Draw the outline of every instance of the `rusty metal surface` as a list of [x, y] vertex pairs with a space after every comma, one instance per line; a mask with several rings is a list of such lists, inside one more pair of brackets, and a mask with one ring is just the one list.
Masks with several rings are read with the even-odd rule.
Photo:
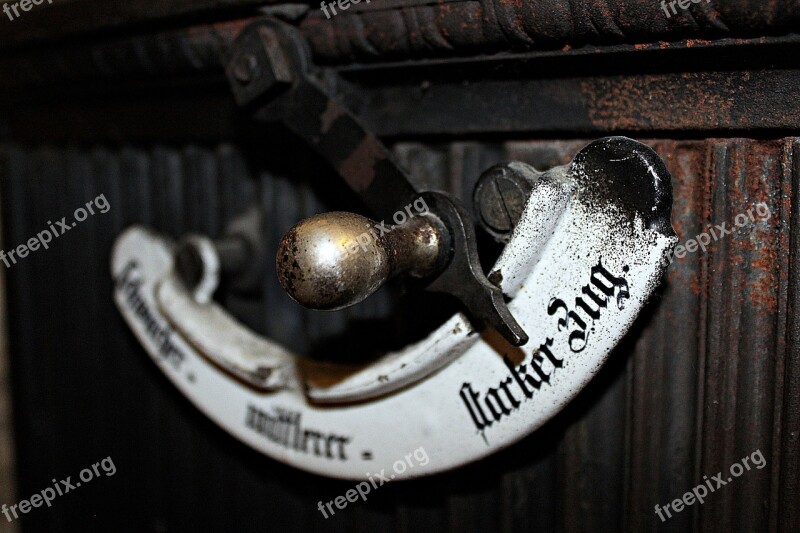
[[[317, 501], [352, 487], [291, 471], [241, 448], [201, 416], [150, 365], [113, 311], [106, 269], [108, 246], [123, 226], [142, 221], [176, 235], [191, 230], [219, 234], [226, 218], [244, 207], [244, 199], [260, 197], [270, 219], [269, 246], [274, 247], [283, 232], [301, 217], [343, 204], [337, 192], [265, 174], [254, 175], [243, 149], [224, 145], [217, 148], [13, 149], [2, 172], [5, 189], [6, 242], [19, 242], [38, 228], [39, 219], [73, 208], [89, 187], [105, 191], [113, 208], [113, 224], [84, 227], [44, 255], [33, 257], [9, 271], [12, 349], [18, 414], [22, 493], [33, 493], [53, 473], [82, 467], [87, 453], [112, 454], [120, 467], [119, 486], [30, 517], [32, 531], [77, 524], [96, 509], [105, 510], [94, 520], [124, 522], [139, 531], [160, 527], [173, 531], [202, 527], [246, 531], [270, 522], [287, 531], [324, 531], [337, 526], [352, 531], [429, 531], [434, 528], [462, 531], [648, 531], [793, 532], [800, 529], [798, 449], [800, 445], [800, 331], [795, 313], [798, 307], [800, 140], [767, 140], [650, 141], [673, 174], [675, 227], [683, 241], [764, 201], [774, 215], [767, 223], [748, 226], [712, 245], [707, 253], [692, 253], [672, 264], [665, 286], [589, 388], [551, 422], [518, 445], [486, 461], [431, 480], [393, 486], [333, 524], [313, 517]], [[248, 324], [302, 351], [320, 345], [325, 353], [347, 353], [347, 342], [379, 342], [386, 331], [363, 319], [388, 315], [390, 301], [380, 298], [359, 309], [323, 316], [297, 310], [271, 275], [262, 303], [225, 296], [227, 305]], [[443, 187], [467, 199], [482, 169], [503, 160], [520, 159], [541, 168], [566, 163], [586, 140], [480, 143], [402, 144], [395, 151], [421, 187]], [[762, 451], [769, 467], [748, 472], [705, 502], [661, 525], [652, 508], [682, 495], [706, 476], [722, 470], [757, 448]], [[359, 334], [342, 344], [331, 341], [348, 328]], [[70, 403], [51, 401], [60, 394], [70, 394]], [[396, 326], [395, 334], [414, 326], [418, 321]], [[285, 305], [279, 314], [264, 311], [274, 305]], [[37, 320], [44, 307], [53, 320]], [[216, 502], [198, 510], [197, 501]]]
[[[652, 43], [661, 41], [783, 35], [800, 29], [800, 4], [795, 0], [763, 2], [743, 0], [697, 4], [670, 17], [666, 16], [659, 2], [646, 0], [622, 0], [618, 2], [571, 0], [552, 0], [545, 2], [515, 2], [507, 0], [451, 0], [411, 1], [377, 0], [369, 4], [363, 3], [327, 19], [315, 2], [308, 2], [310, 8], [300, 27], [310, 40], [319, 59], [337, 63], [418, 57], [467, 55], [512, 50], [572, 48], [586, 44]], [[217, 19], [256, 15], [260, 6], [273, 6], [287, 3], [263, 0], [215, 0], [159, 2], [148, 0], [109, 3], [103, 0], [79, 0], [59, 3], [27, 13], [12, 26], [8, 24], [0, 40], [0, 46], [70, 35], [147, 28], [146, 23], [164, 25], [181, 17], [197, 19], [214, 15]]]
[[[798, 186], [796, 139], [759, 142], [743, 140], [710, 140], [704, 143], [662, 143], [662, 150], [669, 153], [667, 163], [676, 178], [675, 227], [685, 240], [705, 231], [708, 225], [729, 221], [758, 202], [765, 202], [773, 214], [768, 224], [750, 226], [714, 244], [707, 255], [699, 253], [673, 265], [663, 303], [678, 298], [682, 305], [665, 309], [664, 321], [655, 329], [663, 345], [633, 362], [634, 375], [650, 379], [633, 382], [633, 395], [644, 394], [643, 401], [632, 403], [634, 437], [649, 443], [641, 449], [684, 458], [693, 468], [671, 479], [689, 485], [697, 478], [724, 470], [751, 449], [770, 450], [769, 474], [750, 480], [750, 487], [728, 487], [740, 493], [707, 502], [694, 518], [694, 526], [704, 531], [757, 531], [769, 524], [771, 529], [790, 531], [798, 528], [796, 480], [800, 473], [781, 461], [795, 462], [799, 443], [790, 424], [784, 425], [785, 416], [793, 417], [800, 405], [785, 394], [786, 366], [795, 365], [800, 354], [796, 346], [787, 345], [785, 332], [797, 318], [786, 313], [789, 301], [788, 284], [793, 275], [788, 259], [798, 252], [790, 248], [789, 239], [798, 226], [793, 198]], [[659, 481], [652, 476], [652, 454], [633, 452], [631, 472], [639, 487], [656, 487]], [[643, 505], [647, 488], [632, 493], [633, 505]], [[736, 508], [754, 503], [759, 506], [743, 514]], [[656, 337], [643, 341], [644, 347], [653, 347]], [[634, 529], [643, 522], [632, 516]], [[693, 324], [689, 334], [685, 324]]]
[[558, 0], [535, 2], [500, 0], [465, 0], [434, 3], [430, 5], [385, 9], [375, 5], [342, 13], [328, 20], [317, 12], [301, 24], [319, 58], [333, 62], [374, 60], [378, 58], [399, 58], [461, 55], [516, 50], [572, 48], [586, 44], [609, 44], [668, 41], [690, 38], [714, 38], [784, 35], [800, 28], [800, 4], [794, 1], [764, 3], [745, 0], [696, 4], [692, 9], [668, 18], [657, 1], [639, 0], [606, 1]]
[[[546, 55], [595, 54], [614, 49], [646, 50], [715, 47], [720, 43], [739, 44], [796, 38], [800, 27], [800, 0], [764, 3], [742, 0], [715, 7], [701, 3], [671, 19], [665, 16], [657, 0], [630, 0], [615, 3], [554, 0], [550, 2], [511, 2], [499, 0], [442, 0], [438, 2], [399, 2], [386, 1], [362, 4], [327, 21], [315, 4], [300, 21], [292, 18], [311, 45], [316, 61], [332, 65], [363, 64], [439, 58], [464, 58], [490, 54], [535, 53]], [[14, 74], [0, 79], [0, 87], [21, 87], [55, 80], [89, 81], [212, 73], [221, 70], [224, 53], [238, 31], [254, 17], [264, 15], [256, 7], [267, 2], [240, 0], [159, 3], [146, 1], [111, 3], [100, 0], [82, 0], [35, 10], [6, 25], [0, 40], [0, 47], [7, 46], [0, 60], [0, 70]], [[173, 18], [188, 13], [215, 13], [214, 23], [203, 22], [203, 17]], [[83, 30], [82, 39], [66, 39], [63, 33]], [[46, 35], [55, 42], [29, 40]]]
[[[658, 9], [658, 2], [634, 2], [611, 13], [621, 29], [639, 25], [641, 31], [615, 32], [613, 36], [554, 48], [550, 43], [556, 37], [534, 38], [536, 34], [581, 38], [614, 28], [609, 20], [590, 28], [566, 21], [561, 28], [539, 3], [445, 2], [440, 5], [378, 4], [376, 0], [366, 11], [347, 11], [329, 21], [313, 15], [300, 24], [318, 61], [329, 61], [347, 82], [335, 87], [346, 105], [356, 110], [369, 129], [380, 136], [393, 136], [521, 132], [568, 136], [612, 132], [691, 131], [739, 133], [774, 130], [789, 134], [800, 126], [800, 36], [790, 33], [800, 10], [793, 2], [775, 3], [756, 9], [745, 2], [720, 10], [729, 19], [724, 26], [703, 25], [703, 31], [718, 39], [698, 39], [694, 32], [672, 34], [673, 43], [649, 38], [647, 34], [667, 18], [661, 13], [648, 18], [637, 10]], [[252, 18], [239, 18], [207, 24], [191, 19], [177, 27], [136, 28], [126, 36], [98, 35], [95, 39], [70, 40], [8, 49], [0, 57], [0, 87], [3, 127], [24, 140], [59, 135], [46, 127], [55, 112], [70, 128], [59, 133], [87, 141], [106, 138], [178, 140], [188, 128], [197, 139], [230, 137], [241, 129], [223, 81], [223, 60], [237, 34]], [[466, 5], [508, 15], [524, 28], [530, 43], [510, 31], [466, 31], [474, 26], [499, 24], [498, 18], [475, 18]], [[475, 42], [467, 46], [457, 39], [440, 50], [437, 39], [416, 37], [439, 26], [461, 26]], [[54, 86], [58, 86], [61, 104], [55, 111], [50, 104]], [[120, 116], [113, 102], [121, 98], [129, 103]], [[592, 8], [571, 6], [572, 13], [592, 14]], [[668, 19], [684, 24], [687, 16]], [[365, 51], [348, 43], [351, 36]], [[89, 0], [75, 3], [75, 7], [93, 4]], [[160, 123], [158, 128], [147, 129], [147, 123]], [[161, 124], [164, 114], [175, 119]], [[336, 39], [324, 37], [335, 30]], [[366, 27], [361, 18], [375, 23]]]
[[[629, 46], [573, 50], [565, 53], [541, 52], [455, 61], [432, 60], [378, 65], [352, 65], [336, 69], [344, 81], [335, 88], [344, 105], [355, 110], [368, 129], [379, 136], [472, 135], [513, 132], [544, 134], [549, 136], [604, 135], [610, 132], [687, 131], [746, 136], [773, 129], [773, 134], [790, 134], [800, 128], [800, 39], [795, 37], [656, 46]], [[0, 127], [22, 140], [44, 139], [90, 142], [106, 139], [180, 141], [189, 138], [205, 141], [242, 135], [249, 122], [238, 116], [219, 61], [242, 26], [240, 22], [201, 27], [181, 33], [136, 38], [113, 44], [84, 45], [78, 53], [66, 46], [45, 48], [34, 55], [23, 53], [0, 56], [0, 70], [16, 74], [0, 80]], [[53, 82], [59, 85], [59, 106], [52, 107]], [[48, 126], [54, 118], [67, 127], [54, 130]]]
[[[591, 66], [582, 60], [573, 62], [563, 57], [557, 65], [534, 61], [518, 64], [505, 75], [496, 75], [503, 66], [489, 62], [402, 70], [392, 73], [351, 75], [358, 89], [344, 93], [347, 102], [359, 100], [365, 122], [378, 129], [379, 134], [397, 136], [451, 134], [480, 134], [511, 131], [571, 135], [581, 132], [603, 133], [613, 131], [633, 132], [660, 131], [749, 132], [772, 129], [790, 131], [800, 127], [800, 110], [796, 104], [800, 95], [800, 71], [795, 64], [783, 70], [741, 68], [743, 63], [720, 72], [701, 55], [685, 55], [684, 60], [692, 63], [692, 69], [707, 65], [711, 70], [650, 73], [646, 64], [670, 64], [670, 56], [624, 55], [597, 57]], [[713, 61], [719, 66], [741, 58], [744, 51], [729, 49], [719, 53]], [[388, 77], [392, 82], [377, 82], [380, 75]], [[623, 61], [627, 67], [616, 66]]]
[[[478, 79], [480, 71], [493, 65], [477, 62], [469, 66], [474, 73], [467, 76], [453, 66], [439, 66], [439, 78], [427, 81], [429, 69], [408, 69], [393, 75], [397, 83], [386, 84], [365, 73], [347, 73], [350, 84], [340, 88], [344, 103], [357, 110], [366, 127], [381, 137], [412, 137], [422, 135], [475, 135], [508, 132], [571, 136], [581, 133], [601, 135], [616, 132], [644, 134], [649, 131], [695, 132], [741, 134], [773, 130], [775, 135], [800, 129], [800, 66], [773, 71], [757, 68], [717, 72], [658, 74], [605, 74], [593, 70], [570, 78], [540, 77], [533, 79]], [[57, 142], [97, 142], [108, 138], [133, 141], [174, 141], [190, 139], [207, 142], [213, 139], [264, 135], [235, 113], [235, 104], [223, 83], [141, 88], [131, 93], [132, 87], [115, 91], [110, 87], [102, 95], [74, 94], [65, 90], [56, 109], [50, 106], [47, 92], [0, 99], [0, 121], [14, 138], [34, 142], [45, 138]], [[800, 63], [800, 49], [792, 47], [775, 51]], [[729, 50], [719, 58], [735, 58], [738, 50]], [[66, 127], [57, 129], [49, 127], [54, 119]], [[762, 57], [771, 60], [771, 51], [765, 50]]]

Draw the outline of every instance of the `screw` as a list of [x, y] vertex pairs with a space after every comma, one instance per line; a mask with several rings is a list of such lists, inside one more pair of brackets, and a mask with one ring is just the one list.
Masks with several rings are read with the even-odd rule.
[[512, 169], [505, 165], [497, 165], [484, 172], [476, 185], [473, 197], [476, 212], [480, 215], [480, 220], [491, 230], [501, 233], [508, 233], [514, 228], [521, 216], [531, 190], [531, 185], [526, 179]]
[[233, 72], [235, 77], [241, 84], [246, 85], [253, 81], [253, 80], [259, 76], [258, 63], [257, 59], [253, 54], [248, 54], [240, 57], [237, 61]]

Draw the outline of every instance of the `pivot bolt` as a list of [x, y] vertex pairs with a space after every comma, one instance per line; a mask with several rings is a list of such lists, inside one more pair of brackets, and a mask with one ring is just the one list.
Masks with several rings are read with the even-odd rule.
[[479, 221], [486, 230], [495, 235], [508, 235], [514, 229], [522, 214], [532, 189], [532, 181], [536, 175], [536, 171], [527, 165], [519, 163], [511, 163], [493, 166], [482, 174], [474, 190], [473, 198], [475, 211], [479, 217]]
[[259, 71], [257, 58], [251, 54], [245, 54], [238, 59], [233, 70], [233, 74], [237, 81], [244, 85], [248, 84], [258, 77]]

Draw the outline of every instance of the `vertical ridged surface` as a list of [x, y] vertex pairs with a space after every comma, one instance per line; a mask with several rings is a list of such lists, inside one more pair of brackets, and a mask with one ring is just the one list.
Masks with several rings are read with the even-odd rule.
[[[4, 269], [0, 266], [0, 502], [10, 502], [15, 501], [15, 486], [13, 434], [13, 427], [7, 343], [6, 281]], [[18, 529], [15, 524], [0, 519], [0, 533], [15, 533]], [[0, 216], [0, 249], [3, 249], [2, 232], [2, 220]], [[0, 215], [3, 207], [0, 203]]]
[[[672, 173], [675, 195], [673, 221], [683, 242], [764, 202], [772, 214], [770, 220], [753, 222], [672, 264], [667, 280], [604, 368], [574, 402], [541, 429], [511, 448], [479, 463], [431, 479], [385, 486], [367, 501], [325, 521], [316, 510], [317, 500], [329, 501], [353, 486], [297, 472], [251, 451], [210, 423], [180, 395], [144, 354], [112, 304], [108, 263], [113, 240], [128, 224], [144, 223], [175, 237], [190, 231], [219, 235], [227, 221], [255, 202], [266, 212], [264, 231], [268, 250], [274, 250], [281, 235], [301, 218], [324, 210], [357, 208], [332, 177], [316, 174], [312, 162], [277, 171], [239, 146], [167, 146], [77, 149], [5, 147], [2, 169], [4, 238], [7, 247], [21, 243], [102, 193], [113, 207], [108, 213], [95, 215], [7, 271], [10, 337], [20, 495], [27, 496], [110, 455], [118, 474], [88, 484], [25, 517], [26, 531], [503, 531], [799, 531], [800, 339], [798, 287], [798, 140], [713, 140], [652, 142]], [[250, 326], [300, 351], [346, 358], [364, 347], [416, 339], [435, 323], [436, 299], [398, 298], [391, 289], [346, 312], [326, 314], [301, 311], [277, 285], [273, 261], [268, 261], [261, 298], [228, 292], [220, 296], [230, 310]], [[584, 141], [504, 143], [403, 144], [396, 152], [421, 186], [448, 189], [467, 199], [480, 172], [500, 160], [519, 159], [543, 168], [568, 162]], [[653, 506], [667, 504], [717, 473], [759, 448], [768, 466], [750, 471], [662, 524]]]

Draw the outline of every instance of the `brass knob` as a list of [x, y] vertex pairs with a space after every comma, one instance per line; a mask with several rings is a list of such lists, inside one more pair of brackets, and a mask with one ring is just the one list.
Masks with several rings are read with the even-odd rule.
[[305, 307], [321, 310], [337, 310], [353, 305], [367, 298], [391, 277], [403, 273], [419, 278], [431, 276], [444, 268], [450, 256], [450, 237], [445, 227], [438, 218], [430, 214], [412, 216], [402, 224], [392, 226], [376, 222], [357, 214], [345, 212], [330, 212], [303, 220], [291, 229], [281, 240], [276, 259], [279, 281], [291, 297]]

